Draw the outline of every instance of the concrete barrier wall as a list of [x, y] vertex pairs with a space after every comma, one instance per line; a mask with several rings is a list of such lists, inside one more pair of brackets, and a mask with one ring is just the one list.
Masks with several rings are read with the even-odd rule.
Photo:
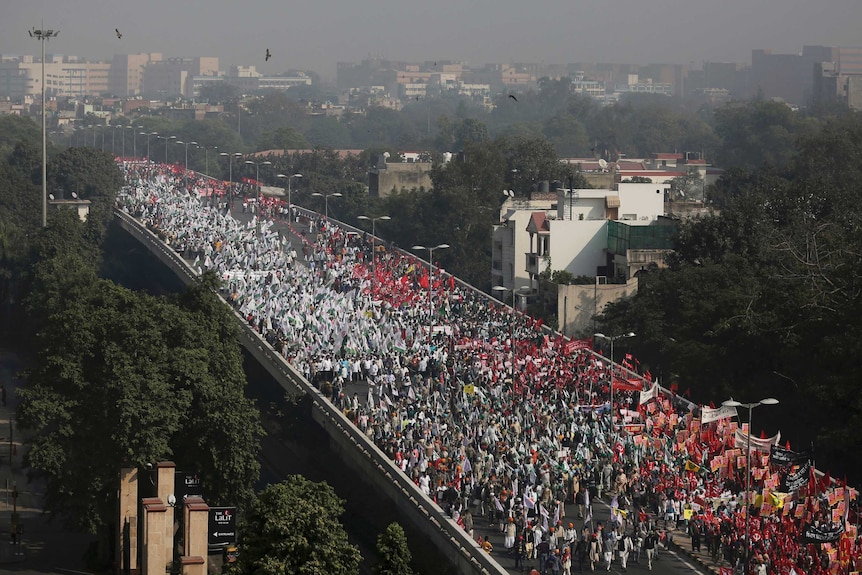
[[[258, 334], [233, 307], [222, 298], [223, 303], [231, 309], [241, 330], [241, 343], [287, 392], [309, 395], [313, 404], [312, 417], [329, 434], [331, 447], [340, 454], [344, 462], [359, 473], [398, 507], [417, 529], [455, 565], [459, 572], [467, 574], [502, 575], [507, 573], [495, 559], [480, 549], [474, 541], [385, 456], [383, 452], [333, 405]], [[188, 286], [196, 280], [196, 272], [179, 254], [133, 217], [119, 209], [114, 212], [121, 226], [167, 266]]]

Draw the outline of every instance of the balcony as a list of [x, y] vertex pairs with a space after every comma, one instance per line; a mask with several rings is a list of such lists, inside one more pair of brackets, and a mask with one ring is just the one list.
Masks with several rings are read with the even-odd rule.
[[525, 271], [529, 274], [533, 275], [537, 275], [540, 273], [539, 266], [541, 258], [538, 254], [528, 253], [525, 254], [526, 258], [526, 264]]

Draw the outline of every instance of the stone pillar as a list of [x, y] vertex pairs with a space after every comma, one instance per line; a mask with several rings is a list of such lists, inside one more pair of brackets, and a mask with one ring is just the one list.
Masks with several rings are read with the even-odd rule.
[[185, 540], [184, 553], [185, 557], [201, 556], [206, 557], [208, 552], [209, 507], [201, 497], [192, 496], [187, 498], [185, 502], [184, 513], [184, 542]]
[[143, 541], [141, 563], [141, 575], [164, 575], [167, 566], [164, 559], [166, 555], [165, 544], [167, 540], [165, 514], [168, 507], [158, 498], [143, 498], [142, 502], [143, 514], [143, 531], [142, 535]]
[[119, 504], [118, 517], [118, 527], [116, 546], [118, 557], [119, 572], [126, 575], [130, 575], [138, 572], [138, 511], [138, 470], [134, 468], [122, 468], [120, 471], [118, 500]]
[[174, 557], [175, 513], [174, 506], [176, 502], [174, 494], [175, 488], [175, 476], [176, 466], [174, 462], [166, 461], [157, 463], [157, 494], [159, 499], [164, 503], [168, 504], [164, 517], [165, 521], [165, 560], [166, 564], [172, 564]]

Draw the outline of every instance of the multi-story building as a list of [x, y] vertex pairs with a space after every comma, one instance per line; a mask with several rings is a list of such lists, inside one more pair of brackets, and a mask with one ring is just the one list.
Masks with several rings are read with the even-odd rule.
[[219, 61], [217, 57], [195, 57], [193, 58], [172, 58], [154, 61], [150, 61], [144, 69], [142, 87], [142, 94], [164, 98], [180, 96], [188, 98], [193, 97], [193, 85], [192, 78], [199, 76], [219, 76]]
[[[82, 97], [92, 95], [101, 95], [109, 93], [109, 76], [111, 64], [104, 62], [88, 62], [80, 60], [76, 57], [57, 54], [50, 54], [45, 57], [45, 92], [47, 97]], [[41, 95], [41, 84], [42, 64], [40, 60], [29, 55], [0, 58], [0, 96], [16, 101], [24, 101]]]
[[143, 92], [143, 82], [144, 70], [149, 63], [162, 60], [162, 55], [158, 53], [139, 53], [135, 54], [115, 54], [112, 59], [109, 80], [109, 92], [118, 97], [134, 96], [139, 95]]

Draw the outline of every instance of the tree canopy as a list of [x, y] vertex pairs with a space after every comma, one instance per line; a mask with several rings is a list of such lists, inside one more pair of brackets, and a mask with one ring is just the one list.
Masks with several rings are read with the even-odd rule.
[[717, 401], [732, 396], [747, 401], [775, 395], [782, 403], [777, 409], [757, 413], [763, 425], [781, 426], [784, 437], [803, 447], [815, 441], [818, 466], [862, 479], [862, 464], [842, 455], [862, 447], [862, 404], [858, 392], [858, 375], [862, 365], [862, 221], [855, 185], [862, 174], [862, 115], [854, 114], [824, 122], [820, 129], [797, 138], [793, 155], [779, 168], [728, 170], [713, 192], [722, 209], [719, 214], [683, 222], [668, 267], [643, 276], [636, 296], [608, 306], [602, 318], [603, 328], [636, 331], [631, 345], [665, 383], [676, 381], [681, 389], [690, 388], [694, 398], [702, 402]]
[[20, 397], [16, 420], [33, 440], [26, 459], [33, 474], [46, 480], [46, 510], [63, 518], [68, 524], [105, 537], [112, 520], [120, 466], [144, 467], [148, 463], [171, 459], [184, 469], [200, 472], [205, 479], [206, 498], [211, 504], [245, 504], [252, 496], [252, 486], [259, 476], [257, 457], [262, 430], [256, 408], [244, 394], [245, 380], [234, 319], [214, 293], [215, 279], [207, 275], [178, 298], [165, 299], [127, 290], [97, 276], [98, 254], [74, 211], [59, 211], [40, 238], [28, 306], [35, 331], [34, 353]]
[[338, 518], [343, 512], [343, 503], [327, 483], [316, 483], [295, 474], [277, 484], [271, 484], [258, 494], [248, 513], [243, 518], [240, 529], [242, 550], [230, 573], [252, 575], [282, 575], [286, 573], [305, 575], [329, 574], [334, 575], [352, 575], [357, 572], [361, 558], [358, 548], [348, 542], [346, 533]]

